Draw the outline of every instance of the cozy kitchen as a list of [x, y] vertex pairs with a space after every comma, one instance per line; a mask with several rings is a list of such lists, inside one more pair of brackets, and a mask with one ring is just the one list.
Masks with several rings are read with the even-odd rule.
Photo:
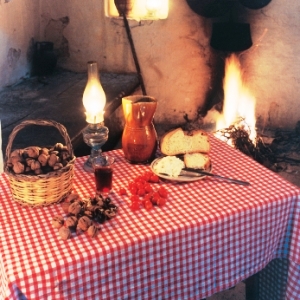
[[259, 0], [147, 0], [35, 1], [0, 0], [0, 196], [0, 299], [196, 299], [219, 300], [300, 299], [300, 241], [297, 233], [300, 226], [300, 112], [298, 108], [300, 77], [300, 41], [298, 37], [300, 5], [297, 1]]

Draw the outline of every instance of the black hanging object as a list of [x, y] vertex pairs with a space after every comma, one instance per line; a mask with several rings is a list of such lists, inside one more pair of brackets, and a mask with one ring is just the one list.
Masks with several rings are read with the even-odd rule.
[[270, 0], [239, 0], [240, 3], [246, 7], [252, 9], [259, 9], [264, 7], [270, 3], [272, 1]]
[[233, 5], [233, 1], [231, 0], [187, 0], [187, 2], [190, 8], [196, 13], [204, 17], [211, 18], [220, 17], [226, 15], [231, 9]]
[[54, 44], [51, 42], [46, 41], [42, 42], [36, 42], [35, 45], [33, 57], [31, 75], [33, 76], [37, 75], [39, 76], [43, 76], [52, 74], [56, 66], [57, 62], [57, 56], [54, 51]]
[[212, 35], [210, 43], [211, 47], [217, 50], [229, 52], [238, 52], [243, 51], [251, 47], [252, 43], [250, 25], [249, 23], [227, 22], [221, 22], [217, 23], [213, 23]]

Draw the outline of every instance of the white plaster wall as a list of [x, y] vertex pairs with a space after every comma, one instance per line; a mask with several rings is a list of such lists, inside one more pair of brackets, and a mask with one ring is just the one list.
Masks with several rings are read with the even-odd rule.
[[257, 99], [257, 118], [262, 125], [271, 125], [275, 127], [289, 127], [294, 128], [296, 124], [300, 119], [300, 38], [299, 34], [300, 30], [300, 0], [294, 0], [284, 1], [280, 0], [273, 0], [264, 9], [256, 11], [251, 11], [252, 34], [254, 46], [246, 52], [243, 58], [243, 64], [246, 78], [250, 87]]
[[29, 76], [30, 66], [29, 64], [30, 54], [32, 47], [33, 40], [38, 39], [39, 23], [39, 1], [25, 0], [14, 0], [8, 1], [0, 0], [0, 68], [1, 72], [0, 79], [0, 88], [16, 83], [23, 77]]
[[[107, 45], [109, 39], [106, 35], [103, 1], [95, 0], [82, 1], [76, 0], [66, 0], [62, 1], [58, 0], [40, 0], [42, 8], [41, 17], [41, 30], [40, 34], [43, 39], [54, 42], [54, 48], [59, 49], [63, 46], [65, 50], [59, 58], [59, 65], [68, 69], [79, 72], [86, 72], [86, 63], [90, 60], [97, 60], [102, 70], [103, 68], [103, 57], [108, 50]], [[63, 21], [65, 17], [69, 18], [69, 23], [65, 25]]]
[[[29, 38], [39, 33], [38, 39], [53, 41], [60, 54], [58, 65], [71, 70], [85, 72], [87, 60], [98, 60], [101, 71], [122, 72], [134, 72], [135, 68], [122, 20], [105, 18], [104, 13], [104, 0], [90, 0], [82, 2], [81, 0], [35, 0], [14, 0], [5, 4], [2, 0], [0, 8], [0, 25], [6, 29], [1, 31], [1, 45], [8, 45], [0, 49], [0, 66], [10, 70], [1, 76], [0, 87], [25, 75], [26, 64], [25, 53], [28, 48]], [[159, 103], [155, 119], [157, 123], [184, 123], [183, 115], [187, 114], [189, 119], [197, 119], [197, 110], [203, 106], [208, 93], [212, 92], [212, 80], [215, 72], [217, 51], [213, 51], [209, 45], [212, 20], [199, 16], [191, 11], [185, 0], [170, 0], [169, 16], [166, 20], [154, 21], [129, 21], [148, 94], [158, 98]], [[299, 103], [300, 73], [300, 40], [299, 36], [300, 26], [300, 0], [279, 1], [273, 0], [265, 8], [257, 10], [247, 10], [251, 24], [254, 46], [240, 55], [247, 83], [257, 99], [257, 117], [260, 124], [268, 126], [294, 128], [300, 117]], [[10, 48], [21, 49], [21, 59], [16, 60], [14, 67], [8, 67], [7, 54]]]
[[[185, 0], [171, 0], [169, 15], [167, 20], [138, 22], [129, 21], [146, 88], [148, 94], [158, 98], [159, 103], [155, 119], [157, 123], [184, 123], [183, 115], [187, 115], [189, 119], [196, 120], [198, 109], [202, 107], [211, 87], [211, 80], [215, 65], [217, 52], [212, 50], [209, 45], [212, 20], [197, 15], [190, 9]], [[257, 119], [262, 126], [286, 127], [293, 128], [300, 117], [298, 106], [300, 79], [300, 39], [298, 35], [300, 28], [300, 2], [296, 0], [285, 1], [273, 0], [270, 4], [262, 9], [254, 10], [246, 9], [242, 10], [249, 14], [249, 20], [251, 24], [254, 46], [241, 55], [246, 81], [257, 100]], [[51, 1], [41, 0], [43, 12], [48, 12], [48, 18], [58, 19], [64, 16], [69, 16], [70, 22], [63, 32], [68, 42], [70, 55], [59, 62], [62, 66], [77, 71], [85, 71], [86, 62], [91, 59], [96, 59], [99, 63], [101, 70], [116, 72], [134, 72], [135, 69], [122, 19], [109, 19], [104, 16], [104, 2], [95, 0], [87, 1], [84, 6], [80, 0]]]
[[[173, 123], [184, 122], [183, 116], [187, 113], [192, 120], [197, 114], [197, 107], [203, 103], [210, 81], [211, 72], [210, 65], [210, 50], [208, 46], [209, 41], [207, 31], [202, 29], [208, 27], [209, 21], [200, 17], [192, 12], [184, 0], [170, 1], [170, 11], [168, 20], [138, 22], [133, 20], [129, 20], [136, 49], [146, 87], [147, 93], [158, 98], [159, 106], [156, 115], [156, 122], [163, 122]], [[57, 20], [65, 16], [69, 16], [70, 22], [62, 32], [68, 43], [70, 56], [59, 60], [59, 64], [64, 67], [76, 71], [86, 71], [86, 62], [91, 59], [97, 60], [102, 71], [121, 72], [135, 72], [135, 67], [126, 33], [122, 19], [110, 19], [104, 16], [104, 1], [88, 1], [84, 6], [80, 0], [51, 1], [41, 0], [43, 12], [43, 25], [48, 24], [50, 19]]]

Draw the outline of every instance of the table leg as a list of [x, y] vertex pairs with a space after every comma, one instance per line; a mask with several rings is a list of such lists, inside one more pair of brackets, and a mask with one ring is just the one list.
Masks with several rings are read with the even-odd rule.
[[244, 281], [245, 283], [246, 296], [246, 300], [255, 300], [259, 299], [258, 287], [259, 283], [258, 273], [255, 274], [248, 278]]

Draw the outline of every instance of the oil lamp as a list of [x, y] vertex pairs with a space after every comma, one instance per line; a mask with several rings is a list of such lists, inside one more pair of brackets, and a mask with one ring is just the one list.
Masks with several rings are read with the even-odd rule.
[[82, 132], [84, 141], [91, 149], [91, 153], [88, 159], [84, 164], [84, 169], [89, 172], [93, 171], [92, 163], [92, 159], [97, 156], [101, 155], [102, 151], [101, 147], [105, 144], [108, 138], [109, 129], [104, 125], [104, 109], [106, 102], [106, 96], [104, 92], [103, 88], [100, 82], [97, 62], [93, 61], [89, 61], [87, 64], [88, 74], [88, 79], [83, 95], [83, 104], [85, 108], [86, 112], [86, 120], [88, 124]]

